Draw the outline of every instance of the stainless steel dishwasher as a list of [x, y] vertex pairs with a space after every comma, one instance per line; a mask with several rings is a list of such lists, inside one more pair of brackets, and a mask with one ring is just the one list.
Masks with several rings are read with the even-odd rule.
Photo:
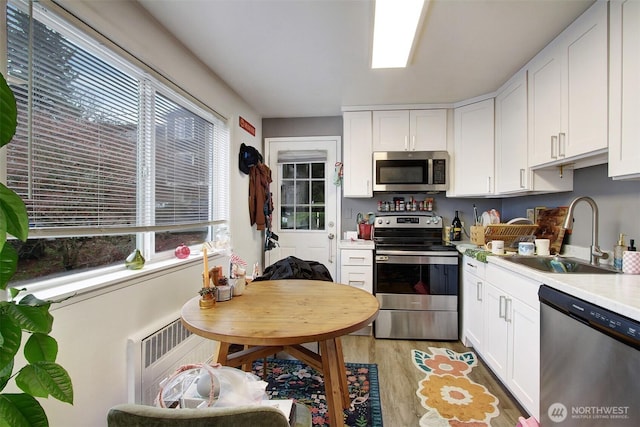
[[541, 303], [540, 422], [543, 427], [594, 426], [640, 426], [640, 407], [639, 403], [640, 389], [640, 323], [547, 286], [540, 286], [539, 297]]

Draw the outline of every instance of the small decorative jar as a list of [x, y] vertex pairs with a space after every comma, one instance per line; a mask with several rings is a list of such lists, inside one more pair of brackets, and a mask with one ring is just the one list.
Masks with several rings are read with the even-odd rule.
[[139, 249], [137, 249], [129, 255], [125, 260], [125, 265], [127, 269], [135, 270], [142, 269], [145, 263], [145, 260], [141, 253]]

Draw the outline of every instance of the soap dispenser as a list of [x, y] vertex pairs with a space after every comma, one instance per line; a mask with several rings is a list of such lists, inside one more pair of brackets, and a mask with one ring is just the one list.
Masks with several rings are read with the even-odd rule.
[[618, 270], [622, 270], [623, 264], [623, 254], [626, 249], [624, 241], [624, 234], [620, 233], [618, 242], [614, 247], [614, 255], [613, 264], [614, 268]]

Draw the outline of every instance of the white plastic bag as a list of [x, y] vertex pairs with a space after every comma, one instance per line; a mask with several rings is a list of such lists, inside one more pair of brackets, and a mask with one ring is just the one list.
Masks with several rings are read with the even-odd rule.
[[192, 364], [181, 366], [172, 375], [160, 383], [160, 389], [155, 404], [160, 407], [181, 408], [223, 407], [258, 404], [263, 400], [268, 399], [266, 392], [267, 383], [261, 380], [256, 376], [238, 369], [222, 366], [218, 364], [213, 365], [203, 364]]

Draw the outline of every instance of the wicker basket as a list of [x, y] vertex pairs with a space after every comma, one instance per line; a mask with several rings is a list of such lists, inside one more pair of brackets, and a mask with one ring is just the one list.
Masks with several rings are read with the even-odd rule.
[[513, 225], [501, 224], [494, 224], [486, 226], [471, 226], [471, 242], [482, 247], [488, 242], [492, 240], [504, 240], [505, 248], [517, 248], [518, 243], [524, 241], [533, 241], [535, 232], [538, 227], [538, 224], [517, 224]]

